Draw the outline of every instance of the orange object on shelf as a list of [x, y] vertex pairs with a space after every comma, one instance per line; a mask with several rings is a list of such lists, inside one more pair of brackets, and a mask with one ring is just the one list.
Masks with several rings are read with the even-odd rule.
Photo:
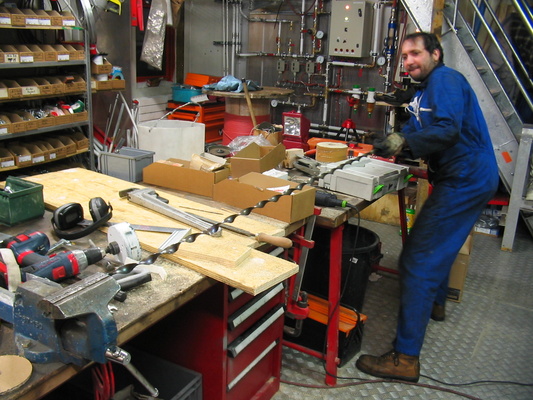
[[310, 151], [305, 153], [307, 155], [311, 155], [315, 153], [311, 151], [316, 149], [317, 144], [324, 142], [332, 142], [346, 144], [348, 145], [347, 154], [348, 158], [355, 157], [361, 154], [365, 154], [373, 149], [373, 145], [360, 143], [354, 144], [356, 143], [348, 143], [344, 141], [340, 140], [324, 138], [310, 138], [307, 143], [309, 145]]
[[[308, 294], [309, 313], [309, 318], [326, 325], [328, 324], [328, 316], [329, 304], [327, 300], [320, 297]], [[356, 311], [340, 306], [339, 321], [339, 330], [347, 334], [357, 325], [358, 321], [364, 324], [368, 318], [365, 314], [359, 313], [359, 318]]]
[[[224, 125], [224, 119], [225, 103], [203, 103], [202, 106], [192, 104], [179, 109], [168, 116], [168, 119], [189, 121], [193, 122], [196, 118], [197, 114], [199, 114], [198, 118], [196, 122], [205, 124], [205, 142], [208, 143], [221, 140], [221, 131]], [[181, 103], [169, 101], [167, 104], [167, 110], [171, 111], [185, 103]]]
[[220, 81], [221, 77], [207, 75], [192, 73], [187, 73], [184, 82], [185, 85], [200, 87], [201, 87], [208, 84], [216, 83]]

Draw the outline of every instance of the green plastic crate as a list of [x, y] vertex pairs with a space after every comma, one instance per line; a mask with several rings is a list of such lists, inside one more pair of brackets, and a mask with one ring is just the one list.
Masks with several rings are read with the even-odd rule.
[[8, 176], [5, 183], [4, 189], [0, 191], [0, 223], [11, 226], [21, 222], [40, 217], [44, 215], [43, 185], [12, 176]]

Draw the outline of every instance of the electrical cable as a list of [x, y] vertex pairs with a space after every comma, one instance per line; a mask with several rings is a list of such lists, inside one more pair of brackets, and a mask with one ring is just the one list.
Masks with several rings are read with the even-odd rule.
[[437, 379], [426, 375], [421, 374], [420, 376], [438, 383], [444, 385], [457, 387], [458, 386], [469, 386], [481, 384], [502, 384], [511, 385], [524, 386], [528, 387], [533, 386], [533, 383], [528, 383], [512, 381], [498, 380], [481, 380], [469, 382], [461, 383], [450, 383], [443, 381]]

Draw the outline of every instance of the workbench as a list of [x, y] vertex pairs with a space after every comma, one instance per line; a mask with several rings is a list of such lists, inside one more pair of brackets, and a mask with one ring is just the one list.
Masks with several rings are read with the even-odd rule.
[[[260, 350], [268, 355], [255, 369], [259, 372], [238, 380], [259, 393], [257, 398], [268, 399], [278, 390], [281, 364], [281, 342], [283, 327], [283, 280], [297, 272], [296, 265], [253, 249], [253, 261], [268, 265], [251, 272], [255, 279], [238, 276], [217, 280], [183, 266], [174, 255], [169, 255], [169, 259], [159, 258], [156, 264], [163, 266], [168, 275], [164, 280], [155, 276], [152, 281], [129, 292], [127, 300], [123, 303], [111, 301], [118, 308], [114, 315], [118, 330], [117, 344], [121, 346], [144, 331], [174, 318], [179, 318], [169, 331], [173, 340], [193, 349], [197, 338], [205, 338], [202, 348], [210, 350], [208, 356], [213, 360], [204, 360], [204, 366], [209, 366], [210, 370], [200, 367], [196, 371], [202, 373], [204, 391], [210, 399], [228, 399], [243, 398], [229, 395], [227, 386], [232, 381], [222, 371], [233, 370], [234, 378], [246, 368], [250, 357]], [[115, 191], [123, 187], [136, 185], [89, 171], [61, 171], [62, 175], [49, 177], [45, 174], [26, 178], [36, 181], [45, 182], [45, 204], [49, 210], [71, 201], [78, 201], [86, 208], [89, 198], [102, 193], [102, 188], [96, 189], [97, 182], [103, 182]], [[30, 380], [19, 388], [1, 397], [7, 399], [32, 399], [41, 398], [86, 368], [58, 363], [35, 364]], [[264, 341], [254, 342], [252, 352], [248, 351], [240, 358], [229, 359], [227, 346], [257, 322], [268, 315], [271, 322], [265, 334], [270, 344], [264, 349], [258, 349]], [[262, 225], [263, 231], [276, 235], [286, 235], [306, 222], [289, 224], [258, 215], [244, 217], [254, 229]], [[43, 218], [26, 222], [10, 228], [1, 227], [4, 233], [16, 234], [29, 230], [42, 230], [54, 241], [50, 223], [51, 213], [47, 211]], [[12, 328], [5, 322], [0, 327], [0, 354], [16, 354]], [[231, 332], [227, 328], [227, 323], [251, 303], [258, 300], [263, 300], [249, 319]], [[75, 241], [80, 248], [88, 248], [90, 239], [96, 246], [106, 246], [108, 237], [102, 232], [97, 231], [86, 237]], [[147, 220], [140, 211], [131, 216], [132, 223], [151, 223], [162, 226], [170, 224], [156, 215]], [[147, 246], [152, 252], [156, 243], [161, 243], [161, 237], [152, 240], [153, 232], [138, 233], [142, 243], [154, 243]], [[126, 206], [122, 201], [105, 196], [106, 200], [111, 200], [119, 222]], [[260, 245], [253, 238], [244, 237], [231, 242], [237, 247], [243, 240], [254, 248]], [[202, 304], [215, 305], [217, 313], [205, 312]], [[181, 317], [189, 312], [191, 326], [181, 324]], [[225, 210], [227, 206], [215, 203], [205, 209]], [[158, 187], [158, 193], [173, 200], [173, 194]], [[165, 358], [174, 358], [168, 347], [164, 348]], [[158, 347], [160, 342], [158, 338], [147, 339]], [[64, 195], [51, 198], [50, 190]], [[214, 276], [224, 272], [214, 266]], [[243, 290], [230, 286], [229, 282], [242, 286]], [[206, 204], [213, 203], [207, 199], [197, 199]], [[207, 322], [210, 317], [217, 321], [214, 325]], [[81, 174], [88, 178], [76, 183]], [[240, 396], [241, 391], [238, 386], [233, 392]], [[203, 267], [210, 268], [210, 262], [204, 262]], [[191, 261], [184, 258], [186, 264], [192, 266]], [[249, 268], [243, 263], [245, 273]], [[92, 266], [83, 273], [90, 273]], [[68, 181], [69, 172], [73, 180]], [[61, 191], [61, 187], [70, 189]]]

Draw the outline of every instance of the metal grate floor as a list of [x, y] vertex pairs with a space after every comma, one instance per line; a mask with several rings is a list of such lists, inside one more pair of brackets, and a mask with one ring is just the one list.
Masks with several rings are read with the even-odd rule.
[[[390, 350], [395, 333], [399, 288], [397, 276], [389, 273], [373, 274], [366, 291], [364, 312], [368, 317], [364, 332], [361, 352], [337, 370], [339, 378], [337, 387], [327, 387], [324, 382], [325, 375], [323, 361], [284, 346], [281, 373], [282, 383], [273, 400], [377, 399], [381, 400], [414, 398], [419, 399], [438, 399], [533, 400], [533, 387], [502, 383], [458, 384], [489, 380], [519, 382], [533, 384], [533, 341], [531, 337], [533, 330], [533, 241], [525, 227], [519, 226], [512, 253], [500, 251], [501, 239], [475, 233], [464, 295], [461, 303], [447, 301], [445, 322], [430, 321], [421, 356], [421, 378], [418, 384], [385, 383], [373, 382], [371, 377], [357, 370], [354, 363], [362, 353], [378, 355]], [[384, 257], [380, 264], [384, 267], [396, 269], [396, 261], [401, 249], [398, 227], [363, 220], [360, 225], [380, 235]], [[446, 385], [440, 382], [452, 383], [457, 386]]]

